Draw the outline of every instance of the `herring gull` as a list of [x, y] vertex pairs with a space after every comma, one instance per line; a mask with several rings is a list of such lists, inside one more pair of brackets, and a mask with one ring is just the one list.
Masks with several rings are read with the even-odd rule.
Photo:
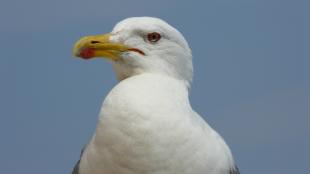
[[135, 17], [125, 19], [117, 24], [111, 32], [107, 34], [83, 37], [74, 45], [73, 52], [75, 56], [85, 59], [89, 59], [97, 57], [103, 57], [110, 60], [115, 70], [119, 83], [109, 92], [102, 105], [96, 130], [91, 140], [82, 152], [81, 157], [73, 170], [73, 174], [239, 174], [230, 150], [220, 135], [207, 124], [192, 108], [188, 97], [193, 75], [192, 58], [191, 50], [186, 40], [179, 31], [161, 19], [149, 17]]

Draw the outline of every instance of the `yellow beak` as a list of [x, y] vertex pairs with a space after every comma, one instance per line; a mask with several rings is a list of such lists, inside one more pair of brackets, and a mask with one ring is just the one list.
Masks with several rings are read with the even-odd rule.
[[114, 43], [110, 42], [110, 38], [111, 34], [102, 34], [104, 35], [99, 35], [82, 37], [82, 38], [75, 43], [73, 50], [73, 54], [78, 57], [85, 58], [83, 59], [88, 59], [96, 57], [104, 57], [115, 61], [119, 59], [121, 54], [124, 52], [132, 50], [129, 47], [123, 44], [119, 43]]

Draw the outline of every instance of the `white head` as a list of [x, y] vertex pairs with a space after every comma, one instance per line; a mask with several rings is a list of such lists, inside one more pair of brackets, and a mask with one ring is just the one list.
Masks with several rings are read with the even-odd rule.
[[112, 60], [118, 79], [121, 80], [138, 74], [147, 73], [160, 73], [184, 81], [189, 88], [193, 76], [192, 59], [191, 51], [186, 41], [180, 32], [162, 20], [157, 18], [147, 17], [134, 17], [132, 18], [128, 18], [120, 22], [116, 25], [111, 33], [103, 35], [93, 36], [88, 36], [81, 39], [75, 44], [74, 51], [74, 55], [87, 59], [95, 57], [105, 57]]

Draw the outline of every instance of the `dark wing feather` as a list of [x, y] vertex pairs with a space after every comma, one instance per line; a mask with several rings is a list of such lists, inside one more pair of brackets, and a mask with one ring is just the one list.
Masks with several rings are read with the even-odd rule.
[[78, 160], [73, 169], [72, 174], [79, 174], [79, 168], [80, 160]]
[[231, 170], [230, 168], [229, 174], [240, 174], [238, 167], [235, 165]]
[[82, 148], [80, 156], [80, 158], [75, 165], [73, 169], [72, 174], [79, 174], [79, 167], [80, 161], [84, 151], [85, 147], [83, 148]]

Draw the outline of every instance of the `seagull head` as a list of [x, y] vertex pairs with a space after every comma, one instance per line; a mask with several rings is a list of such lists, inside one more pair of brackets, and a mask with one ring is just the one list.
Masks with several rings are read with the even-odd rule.
[[103, 57], [111, 61], [116, 72], [118, 79], [122, 80], [132, 76], [147, 73], [155, 73], [165, 75], [184, 81], [187, 86], [189, 87], [192, 80], [193, 72], [191, 51], [185, 39], [179, 31], [161, 19], [149, 17], [132, 17], [119, 22], [110, 33], [99, 35], [87, 36], [83, 37], [75, 43], [73, 50], [73, 54], [78, 57], [85, 59], [91, 59], [97, 57]]

